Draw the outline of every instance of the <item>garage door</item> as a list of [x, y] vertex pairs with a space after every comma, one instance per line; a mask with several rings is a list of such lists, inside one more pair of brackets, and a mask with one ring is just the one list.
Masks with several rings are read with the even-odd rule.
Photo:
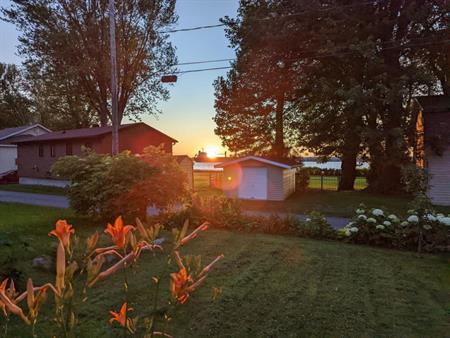
[[239, 198], [246, 199], [258, 199], [263, 200], [267, 199], [267, 168], [262, 168], [244, 167], [242, 172], [242, 176], [238, 191]]

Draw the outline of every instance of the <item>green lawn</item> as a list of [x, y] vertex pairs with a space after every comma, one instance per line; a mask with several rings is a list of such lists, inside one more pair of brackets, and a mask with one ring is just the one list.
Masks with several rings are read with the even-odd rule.
[[[278, 212], [299, 213], [304, 213], [312, 211], [318, 211], [328, 215], [347, 217], [353, 216], [360, 203], [364, 203], [369, 208], [382, 208], [392, 213], [405, 216], [410, 206], [411, 198], [403, 196], [395, 196], [375, 194], [364, 191], [345, 191], [341, 192], [333, 191], [307, 190], [306, 192], [300, 193], [296, 193], [284, 201], [242, 201], [242, 206], [246, 209]], [[450, 213], [450, 207], [435, 207], [439, 212]]]
[[[340, 337], [447, 337], [450, 330], [450, 272], [448, 256], [429, 255], [419, 258], [413, 253], [379, 249], [335, 242], [319, 241], [272, 235], [235, 233], [225, 231], [211, 230], [202, 234], [186, 248], [190, 253], [202, 255], [206, 262], [219, 253], [224, 253], [226, 258], [216, 266], [205, 283], [186, 304], [178, 308], [166, 331], [176, 337], [286, 337], [290, 336], [319, 337], [327, 336]], [[71, 211], [10, 204], [0, 204], [0, 228], [2, 239], [10, 244], [0, 246], [0, 260], [12, 255], [17, 259], [13, 264], [23, 275], [18, 285], [23, 288], [25, 277], [31, 275], [39, 283], [54, 279], [53, 274], [34, 270], [29, 266], [33, 257], [43, 254], [52, 255], [55, 249], [55, 240], [46, 236], [53, 223], [58, 217], [68, 217], [82, 237], [99, 227], [89, 226], [86, 220], [74, 217]], [[121, 294], [122, 276], [118, 274], [89, 292], [89, 301], [78, 307], [79, 319], [84, 329], [77, 332], [77, 337], [117, 337], [123, 333], [107, 324], [109, 309], [118, 309], [122, 301]], [[130, 281], [130, 301], [136, 312], [148, 312], [151, 295], [151, 276], [161, 275], [163, 290], [167, 289], [168, 271], [164, 271], [166, 256], [147, 254], [141, 259]], [[37, 326], [38, 337], [49, 337], [54, 333], [49, 326], [51, 312], [44, 307], [44, 314]], [[9, 322], [9, 337], [29, 337], [29, 328], [24, 328], [15, 317]], [[211, 287], [222, 287], [223, 295], [215, 301], [211, 299]], [[1, 264], [0, 269], [5, 269], [5, 264]]]
[[0, 185], [0, 190], [7, 191], [12, 191], [32, 193], [46, 194], [55, 195], [65, 195], [66, 193], [64, 188], [47, 186], [37, 185], [33, 185], [11, 184], [6, 184], [4, 185]]
[[[331, 190], [337, 191], [338, 187], [338, 176], [310, 176], [308, 188], [312, 189], [316, 189]], [[356, 190], [361, 190], [367, 188], [367, 179], [364, 177], [358, 177], [355, 179], [354, 188]]]

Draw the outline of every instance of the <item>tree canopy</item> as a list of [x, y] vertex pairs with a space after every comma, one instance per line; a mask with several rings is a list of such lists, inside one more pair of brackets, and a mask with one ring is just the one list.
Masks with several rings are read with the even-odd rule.
[[[399, 191], [401, 166], [410, 161], [410, 148], [413, 138], [414, 117], [407, 106], [413, 95], [448, 92], [449, 44], [445, 42], [449, 32], [449, 2], [434, 0], [384, 0], [367, 2], [338, 0], [332, 1], [281, 0], [241, 0], [237, 19], [224, 18], [231, 45], [236, 49], [237, 59], [227, 77], [216, 80], [216, 132], [232, 151], [253, 151], [252, 144], [259, 142], [274, 145], [273, 139], [268, 137], [274, 129], [273, 118], [265, 122], [260, 116], [270, 116], [275, 109], [267, 105], [281, 87], [286, 99], [284, 107], [283, 136], [288, 148], [311, 151], [322, 156], [339, 156], [342, 160], [342, 172], [341, 189], [352, 189], [356, 173], [355, 169], [357, 158], [365, 158], [371, 163], [370, 188], [384, 192]], [[282, 74], [273, 66], [282, 64], [286, 73]]]
[[[12, 0], [12, 7], [2, 9], [4, 19], [16, 25], [21, 34], [20, 39], [19, 54], [25, 58], [24, 63], [31, 75], [32, 89], [47, 109], [55, 101], [76, 125], [82, 125], [94, 123], [107, 124], [111, 118], [110, 107], [110, 73], [108, 0]], [[164, 30], [176, 22], [177, 18], [174, 12], [175, 0], [157, 0], [151, 1], [125, 0], [116, 2], [116, 24], [118, 87], [118, 103], [119, 121], [125, 116], [136, 118], [143, 114], [153, 114], [157, 112], [155, 103], [159, 100], [168, 98], [168, 91], [160, 84], [159, 73], [169, 71], [176, 62], [175, 52]]]

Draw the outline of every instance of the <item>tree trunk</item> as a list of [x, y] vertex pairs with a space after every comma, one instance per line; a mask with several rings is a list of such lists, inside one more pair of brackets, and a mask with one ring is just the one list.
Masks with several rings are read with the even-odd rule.
[[274, 153], [278, 158], [283, 158], [285, 154], [284, 137], [284, 125], [283, 117], [284, 113], [285, 97], [284, 92], [278, 96], [277, 101], [276, 109], [275, 126], [275, 136]]
[[359, 144], [358, 140], [353, 140], [354, 136], [352, 135], [346, 140], [344, 142], [342, 161], [341, 168], [341, 177], [338, 188], [339, 191], [352, 190], [354, 189], [354, 184], [356, 177], [356, 170], [357, 158], [359, 151]]

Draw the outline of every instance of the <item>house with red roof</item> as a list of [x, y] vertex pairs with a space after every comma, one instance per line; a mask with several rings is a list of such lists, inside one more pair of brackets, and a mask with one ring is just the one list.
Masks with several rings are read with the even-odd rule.
[[[100, 154], [106, 154], [111, 153], [112, 135], [112, 126], [106, 126], [104, 127], [98, 127], [66, 130], [51, 132], [37, 136], [24, 138], [16, 141], [17, 147], [17, 162], [19, 179], [19, 183], [24, 184], [37, 184], [59, 186], [66, 186], [69, 182], [55, 179], [50, 172], [51, 167], [60, 157], [68, 155], [82, 155], [82, 151], [83, 147], [89, 148]], [[120, 151], [128, 150], [135, 154], [142, 153], [147, 146], [161, 146], [163, 150], [172, 155], [172, 147], [178, 141], [158, 130], [144, 123], [140, 123], [124, 124], [119, 127]]]

